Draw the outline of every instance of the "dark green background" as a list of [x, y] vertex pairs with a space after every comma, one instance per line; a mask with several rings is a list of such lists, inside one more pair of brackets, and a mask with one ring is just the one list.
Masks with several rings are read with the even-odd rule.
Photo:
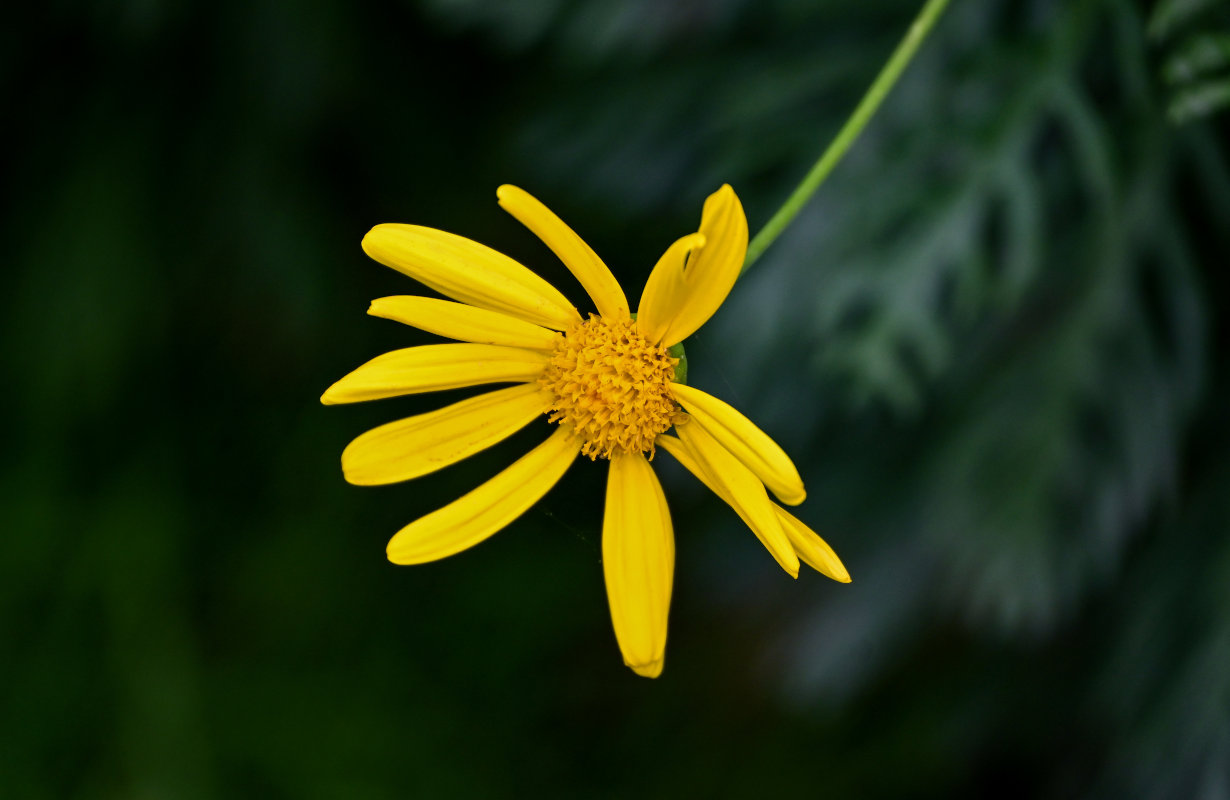
[[658, 797], [744, 796], [1225, 798], [1230, 791], [1230, 474], [1226, 417], [1230, 138], [1216, 95], [1230, 73], [1215, 44], [1230, 31], [1225, 4], [1203, 0], [956, 0], [866, 134], [805, 211], [688, 346], [692, 383], [738, 405], [787, 448], [810, 489], [801, 513], [841, 554], [855, 582], [786, 577], [732, 513], [664, 455], [661, 471], [676, 523], [678, 563], [665, 675], [647, 682], [622, 667], [605, 606], [599, 543], [604, 470], [585, 461], [520, 521], [475, 549], [437, 564], [399, 569], [384, 561], [384, 543], [400, 526], [485, 480], [547, 433], [545, 421], [465, 464], [402, 486], [363, 490], [343, 483], [337, 456], [362, 430], [466, 393], [327, 409], [317, 402], [325, 386], [372, 355], [430, 338], [363, 313], [369, 299], [421, 288], [362, 255], [358, 240], [376, 222], [408, 221], [462, 233], [518, 257], [582, 303], [582, 294], [546, 249], [495, 205], [496, 185], [517, 182], [552, 206], [601, 253], [634, 299], [660, 251], [696, 226], [705, 194], [730, 181], [757, 230], [833, 134], [913, 18], [915, 1], [691, 0], [172, 3], [133, 1], [33, 4], [0, 31], [6, 145], [2, 165], [4, 449], [0, 493], [0, 796], [7, 798]]

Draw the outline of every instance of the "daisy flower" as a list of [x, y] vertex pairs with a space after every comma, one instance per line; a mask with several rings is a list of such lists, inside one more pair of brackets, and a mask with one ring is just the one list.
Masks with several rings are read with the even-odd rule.
[[453, 300], [401, 295], [374, 300], [368, 312], [456, 341], [395, 350], [371, 360], [330, 386], [320, 400], [329, 405], [489, 384], [510, 384], [434, 411], [393, 422], [364, 433], [345, 448], [341, 460], [345, 479], [356, 485], [388, 484], [412, 479], [442, 469], [503, 440], [543, 414], [556, 426], [551, 436], [479, 488], [400, 529], [387, 545], [388, 559], [397, 564], [418, 564], [444, 558], [476, 545], [511, 523], [548, 492], [580, 454], [609, 462], [602, 539], [602, 560], [613, 626], [625, 663], [639, 675], [656, 678], [662, 671], [675, 558], [672, 523], [664, 494], [650, 462], [658, 448], [666, 451], [734, 509], [782, 567], [795, 578], [801, 561], [839, 582], [851, 580], [839, 558], [819, 536], [768, 496], [793, 507], [806, 497], [800, 474], [782, 448], [736, 409], [687, 383], [681, 343], [714, 315], [740, 274], [748, 243], [747, 221], [735, 192], [726, 184], [705, 201], [699, 230], [674, 242], [653, 268], [635, 314], [615, 277], [593, 250], [557, 216], [524, 190], [506, 184], [496, 191], [500, 205], [539, 237], [579, 280], [598, 312], [584, 317], [557, 289], [513, 259], [474, 241], [438, 230], [407, 224], [377, 224], [361, 242], [366, 254]]

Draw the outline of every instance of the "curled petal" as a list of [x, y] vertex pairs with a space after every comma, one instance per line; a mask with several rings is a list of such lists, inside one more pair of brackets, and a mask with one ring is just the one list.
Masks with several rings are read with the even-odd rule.
[[680, 238], [669, 247], [656, 264], [644, 288], [637, 315], [637, 330], [654, 344], [665, 343], [664, 337], [679, 307], [689, 292], [684, 277], [684, 271], [688, 256], [706, 243], [703, 234], [695, 233]]
[[638, 321], [644, 313], [649, 312], [651, 325], [641, 331], [656, 343], [672, 345], [682, 341], [702, 326], [724, 302], [740, 273], [746, 255], [748, 234], [746, 218], [737, 196], [729, 185], [725, 185], [708, 197], [704, 205], [699, 233], [704, 242], [692, 252], [686, 261], [663, 258], [651, 274], [643, 295]]

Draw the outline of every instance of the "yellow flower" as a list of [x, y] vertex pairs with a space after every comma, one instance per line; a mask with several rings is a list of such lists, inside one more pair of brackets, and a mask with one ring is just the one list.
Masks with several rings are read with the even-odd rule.
[[610, 461], [602, 541], [604, 573], [614, 630], [626, 664], [641, 676], [656, 677], [662, 671], [674, 566], [674, 532], [664, 494], [650, 464], [657, 446], [663, 448], [733, 508], [788, 573], [797, 578], [800, 560], [837, 581], [851, 578], [834, 552], [817, 534], [769, 498], [768, 491], [788, 505], [800, 504], [806, 495], [798, 471], [780, 447], [732, 406], [678, 380], [676, 360], [669, 350], [702, 326], [724, 301], [739, 275], [748, 243], [747, 221], [735, 192], [726, 184], [704, 202], [700, 230], [671, 244], [652, 271], [635, 315], [615, 277], [590, 247], [557, 216], [524, 190], [506, 184], [496, 192], [501, 206], [538, 236], [578, 279], [599, 312], [585, 318], [561, 293], [521, 264], [479, 243], [442, 231], [405, 224], [378, 224], [362, 241], [366, 254], [458, 302], [414, 296], [387, 297], [373, 301], [369, 312], [460, 342], [398, 349], [371, 360], [332, 385], [320, 399], [328, 405], [495, 383], [513, 384], [434, 411], [384, 425], [359, 436], [341, 454], [345, 479], [357, 485], [389, 484], [426, 475], [494, 445], [545, 413], [558, 427], [548, 439], [476, 490], [402, 528], [387, 545], [388, 558], [396, 564], [416, 564], [448, 557], [482, 541], [514, 521], [556, 484], [579, 454]]

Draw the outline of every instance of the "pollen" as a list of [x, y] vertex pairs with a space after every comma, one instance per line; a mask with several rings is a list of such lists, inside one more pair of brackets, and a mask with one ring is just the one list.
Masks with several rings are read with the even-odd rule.
[[652, 459], [655, 438], [684, 417], [669, 389], [678, 360], [669, 356], [665, 347], [653, 344], [637, 332], [634, 321], [608, 319], [591, 314], [588, 320], [577, 323], [558, 344], [549, 364], [538, 383], [554, 397], [548, 420], [572, 427], [583, 441], [581, 452], [593, 459], [627, 453], [649, 453]]

